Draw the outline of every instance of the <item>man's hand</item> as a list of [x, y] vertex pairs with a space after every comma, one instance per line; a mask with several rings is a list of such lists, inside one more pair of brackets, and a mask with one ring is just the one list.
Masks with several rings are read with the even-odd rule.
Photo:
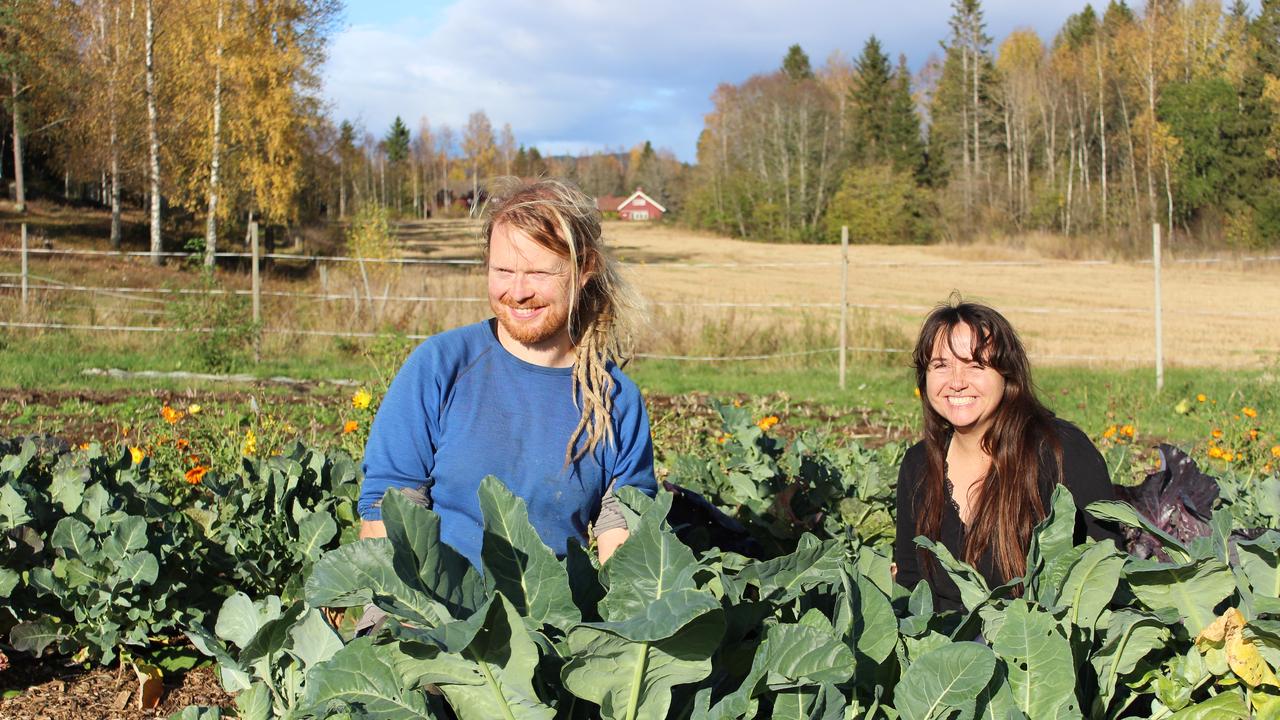
[[603, 565], [612, 555], [629, 537], [629, 531], [624, 528], [614, 528], [605, 531], [596, 536], [597, 552], [599, 560]]
[[383, 521], [379, 520], [362, 520], [358, 539], [381, 538], [387, 537], [387, 533]]

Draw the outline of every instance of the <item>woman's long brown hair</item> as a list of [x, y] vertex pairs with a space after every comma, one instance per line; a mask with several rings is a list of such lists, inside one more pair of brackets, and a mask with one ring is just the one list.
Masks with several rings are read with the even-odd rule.
[[[973, 357], [1001, 374], [1005, 382], [1004, 394], [996, 408], [992, 424], [980, 442], [982, 448], [991, 458], [991, 467], [981, 482], [967, 531], [961, 559], [973, 567], [990, 550], [997, 573], [1005, 583], [1026, 573], [1025, 558], [1034, 526], [1047, 515], [1040, 489], [1040, 458], [1047, 448], [1055, 457], [1056, 482], [1062, 482], [1062, 449], [1053, 426], [1053, 414], [1036, 398], [1027, 354], [1013, 327], [999, 312], [985, 305], [954, 300], [935, 308], [924, 322], [912, 358], [922, 403], [926, 461], [925, 472], [916, 501], [916, 533], [940, 542], [943, 512], [950, 502], [944, 484], [947, 451], [953, 428], [930, 404], [925, 378], [938, 341], [946, 342], [955, 353], [955, 333], [973, 332]], [[920, 549], [921, 568], [932, 577], [934, 565], [932, 557]]]

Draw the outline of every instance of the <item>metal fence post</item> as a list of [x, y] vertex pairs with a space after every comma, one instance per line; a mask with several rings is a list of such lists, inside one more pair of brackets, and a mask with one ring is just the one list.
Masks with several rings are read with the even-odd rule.
[[839, 388], [843, 390], [846, 385], [847, 351], [848, 301], [848, 271], [849, 267], [848, 258], [849, 231], [847, 226], [842, 226], [841, 231], [841, 294], [839, 340]]
[[259, 227], [255, 221], [250, 223], [249, 229], [251, 248], [252, 315], [256, 331], [254, 335], [254, 363], [260, 362], [261, 314], [261, 283], [259, 266], [260, 262]]
[[1155, 359], [1156, 387], [1157, 391], [1161, 391], [1164, 383], [1162, 324], [1161, 261], [1162, 257], [1161, 244], [1161, 227], [1159, 223], [1153, 223], [1154, 302], [1155, 346]]
[[22, 314], [25, 320], [29, 307], [29, 260], [28, 227], [25, 222], [21, 226], [21, 308]]

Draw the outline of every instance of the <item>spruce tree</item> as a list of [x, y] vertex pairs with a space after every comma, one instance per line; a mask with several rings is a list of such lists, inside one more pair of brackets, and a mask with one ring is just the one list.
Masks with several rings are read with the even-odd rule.
[[809, 57], [803, 50], [799, 44], [793, 44], [788, 50], [787, 55], [783, 58], [782, 71], [793, 80], [810, 79], [814, 77]]
[[886, 128], [889, 155], [897, 169], [911, 171], [917, 183], [924, 184], [928, 175], [928, 170], [920, 120], [915, 107], [915, 102], [911, 92], [911, 76], [905, 55], [900, 55], [897, 68], [892, 78]]
[[855, 125], [852, 136], [854, 162], [871, 163], [886, 160], [891, 152], [889, 146], [889, 115], [893, 92], [890, 61], [884, 53], [877, 38], [873, 35], [867, 40], [861, 55], [855, 63], [857, 73], [851, 91]]
[[410, 144], [410, 131], [399, 116], [397, 116], [384, 140], [383, 145], [388, 161], [394, 164], [402, 161], [407, 158]]

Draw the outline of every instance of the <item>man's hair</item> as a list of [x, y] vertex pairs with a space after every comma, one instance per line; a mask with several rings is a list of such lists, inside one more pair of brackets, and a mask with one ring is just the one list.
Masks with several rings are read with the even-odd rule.
[[[991, 457], [991, 467], [983, 479], [977, 504], [972, 511], [961, 559], [977, 567], [989, 551], [1000, 579], [1008, 581], [1025, 573], [1025, 557], [1034, 526], [1047, 515], [1040, 493], [1040, 463], [1046, 451], [1056, 462], [1056, 483], [1062, 483], [1062, 451], [1053, 423], [1053, 415], [1037, 398], [1026, 351], [1013, 326], [994, 308], [977, 303], [965, 302], [954, 292], [949, 301], [936, 307], [924, 321], [912, 358], [922, 405], [926, 459], [925, 474], [916, 506], [920, 509], [915, 532], [939, 541], [944, 506], [949, 503], [944, 486], [947, 448], [953, 428], [932, 406], [927, 389], [928, 368], [938, 343], [947, 343], [955, 354], [954, 332], [972, 331], [971, 359], [996, 370], [1005, 380], [1004, 392], [994, 412], [993, 423], [981, 440], [982, 449]], [[934, 566], [921, 549], [922, 566], [929, 572]]]
[[566, 446], [566, 463], [574, 462], [605, 442], [612, 446], [616, 441], [611, 417], [615, 384], [609, 364], [623, 365], [630, 356], [634, 332], [643, 316], [643, 301], [620, 274], [617, 262], [607, 253], [602, 240], [601, 217], [593, 199], [566, 182], [550, 179], [523, 181], [513, 178], [503, 180], [493, 193], [483, 229], [486, 262], [494, 229], [500, 225], [524, 231], [534, 242], [566, 260], [570, 265], [568, 331], [575, 348], [572, 383], [575, 404], [581, 409], [581, 417]]

